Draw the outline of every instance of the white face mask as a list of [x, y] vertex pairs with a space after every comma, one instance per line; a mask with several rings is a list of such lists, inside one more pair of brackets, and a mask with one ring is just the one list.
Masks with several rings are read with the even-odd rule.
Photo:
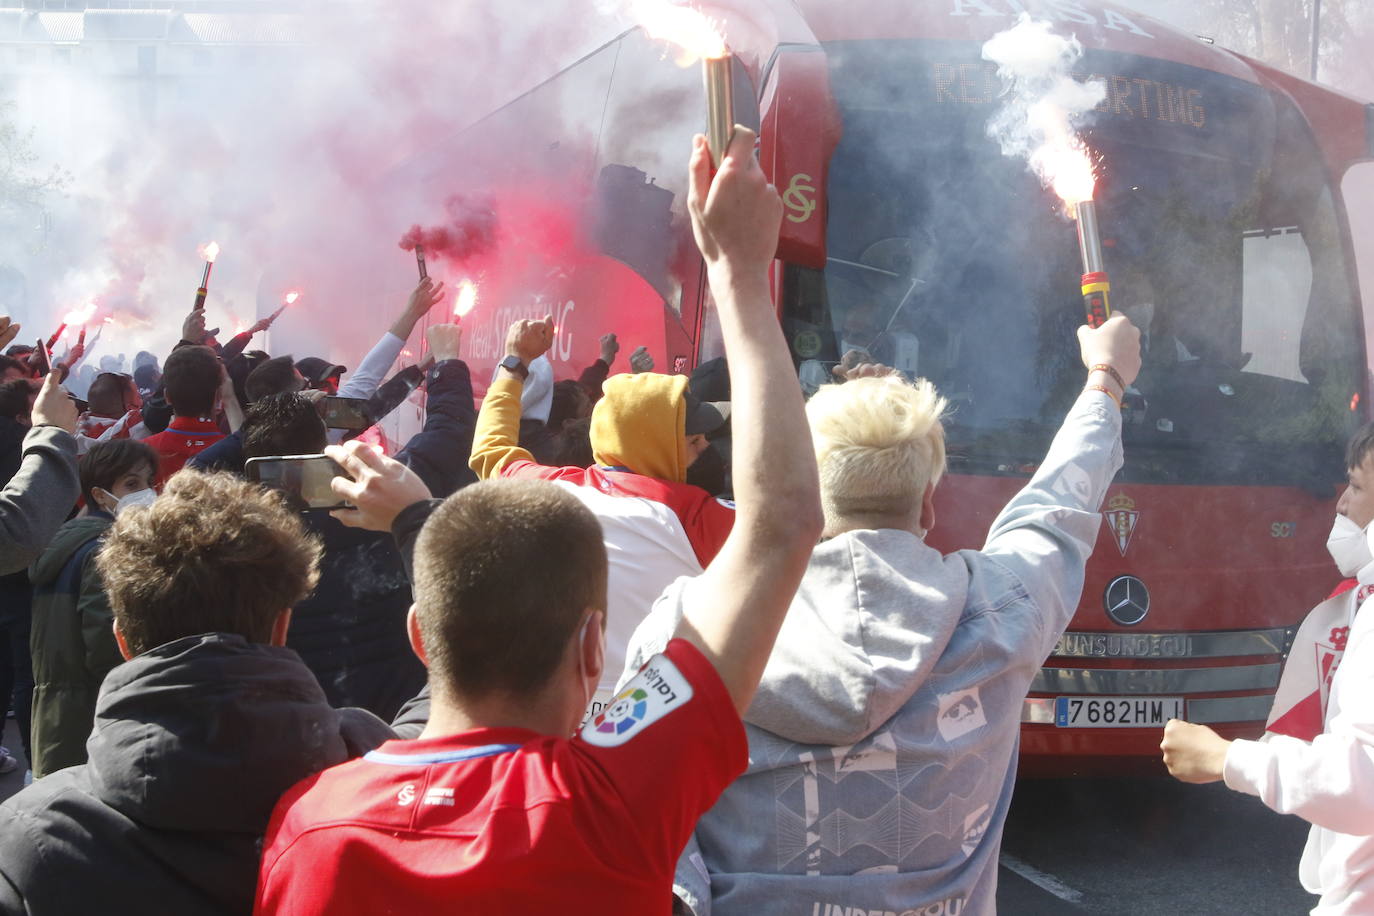
[[[151, 488], [146, 488], [129, 494], [117, 500], [112, 513], [117, 517], [123, 511], [132, 506], [148, 505], [154, 502], [157, 497], [156, 491]], [[116, 499], [111, 493], [102, 489], [98, 491], [110, 499]]]
[[1337, 514], [1332, 530], [1328, 538], [1327, 547], [1340, 572], [1346, 576], [1353, 576], [1363, 567], [1374, 561], [1365, 531], [1344, 515]]

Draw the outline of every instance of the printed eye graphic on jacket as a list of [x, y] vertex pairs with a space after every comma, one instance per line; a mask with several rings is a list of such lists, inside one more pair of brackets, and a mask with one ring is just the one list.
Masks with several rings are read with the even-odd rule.
[[979, 691], [976, 687], [939, 696], [939, 716], [936, 723], [943, 740], [952, 741], [985, 726], [987, 721], [981, 702]]

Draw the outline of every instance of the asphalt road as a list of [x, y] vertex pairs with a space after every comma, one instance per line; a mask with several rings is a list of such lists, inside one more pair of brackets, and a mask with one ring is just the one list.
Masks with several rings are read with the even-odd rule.
[[1079, 913], [1118, 916], [1186, 914], [1244, 914], [1250, 916], [1306, 914], [1316, 902], [1298, 883], [1297, 866], [1308, 828], [1300, 819], [1273, 814], [1254, 798], [1227, 790], [1224, 785], [1190, 786], [1162, 777], [1107, 780], [1023, 780], [1017, 787], [1004, 839], [998, 901], [1003, 916], [1053, 916]]
[[[1233, 793], [1221, 785], [1185, 786], [1165, 777], [1110, 780], [1024, 780], [1018, 785], [1004, 839], [998, 901], [1001, 916], [1073, 916], [1077, 914], [1177, 916], [1256, 916], [1304, 914], [1316, 901], [1297, 884], [1297, 865], [1308, 827], [1298, 819], [1275, 815], [1253, 798]], [[0, 777], [0, 801], [20, 790], [23, 767]], [[6, 721], [3, 743], [19, 755], [19, 743], [12, 721]]]

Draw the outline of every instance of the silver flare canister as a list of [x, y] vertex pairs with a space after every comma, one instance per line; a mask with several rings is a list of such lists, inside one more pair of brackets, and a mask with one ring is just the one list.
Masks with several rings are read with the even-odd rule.
[[1091, 274], [1105, 271], [1103, 255], [1095, 203], [1090, 200], [1080, 202], [1075, 205], [1080, 249], [1084, 274]]
[[733, 105], [732, 56], [728, 54], [720, 57], [711, 57], [703, 59], [703, 68], [707, 107], [707, 138], [713, 165], [718, 168], [733, 138], [735, 121]]

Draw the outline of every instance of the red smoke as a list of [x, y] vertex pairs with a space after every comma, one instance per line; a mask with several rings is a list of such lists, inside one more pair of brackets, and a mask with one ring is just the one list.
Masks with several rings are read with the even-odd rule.
[[403, 250], [413, 251], [417, 245], [423, 245], [427, 256], [438, 256], [460, 262], [486, 253], [495, 246], [498, 226], [497, 217], [490, 200], [453, 195], [444, 204], [449, 218], [444, 225], [427, 228], [415, 225], [401, 238], [399, 245]]

